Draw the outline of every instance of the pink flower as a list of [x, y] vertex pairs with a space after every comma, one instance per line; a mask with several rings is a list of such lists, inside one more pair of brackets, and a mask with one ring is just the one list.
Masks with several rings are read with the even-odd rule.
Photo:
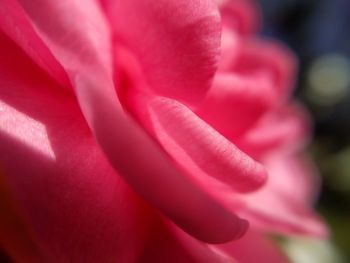
[[285, 262], [285, 258], [264, 235], [269, 233], [325, 236], [328, 230], [312, 209], [317, 183], [312, 166], [302, 152], [309, 130], [308, 118], [301, 106], [289, 100], [295, 72], [295, 58], [283, 47], [270, 41], [257, 39], [252, 35], [258, 28], [258, 15], [250, 1], [172, 0], [85, 1], [3, 0], [0, 12], [0, 171], [0, 191], [3, 197], [0, 202], [0, 244], [15, 262], [234, 262], [259, 262], [262, 257], [269, 262]]

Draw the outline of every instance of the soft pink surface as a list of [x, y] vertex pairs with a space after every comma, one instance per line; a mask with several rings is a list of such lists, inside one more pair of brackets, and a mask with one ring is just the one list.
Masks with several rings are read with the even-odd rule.
[[[4, 0], [0, 13], [0, 159], [1, 191], [5, 190], [14, 224], [0, 218], [0, 244], [16, 262], [237, 262], [255, 262], [256, 258], [266, 257], [271, 262], [284, 262], [284, 258], [264, 233], [327, 235], [327, 229], [311, 208], [319, 185], [312, 164], [301, 154], [309, 132], [309, 119], [300, 105], [289, 101], [295, 75], [296, 61], [287, 49], [269, 40], [257, 40], [250, 35], [258, 29], [259, 16], [251, 1], [235, 0], [214, 2], [210, 0], [109, 1], [81, 1]], [[249, 220], [251, 229], [241, 241], [232, 241], [244, 236]], [[25, 230], [25, 238], [15, 229], [19, 226]]]

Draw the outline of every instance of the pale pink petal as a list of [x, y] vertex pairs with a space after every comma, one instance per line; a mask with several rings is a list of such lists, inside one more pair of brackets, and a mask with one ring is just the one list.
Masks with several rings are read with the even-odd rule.
[[[71, 1], [19, 0], [32, 20], [38, 33], [66, 71], [73, 86], [82, 111], [97, 140], [113, 166], [141, 196], [161, 210], [166, 215], [188, 232], [199, 238], [209, 242], [223, 242], [239, 236], [246, 228], [246, 223], [229, 212], [213, 199], [199, 188], [188, 178], [179, 171], [157, 144], [124, 113], [116, 95], [111, 75], [111, 60], [109, 32], [103, 17], [94, 0], [85, 1], [83, 6], [76, 1]], [[208, 217], [207, 211], [213, 211]]]
[[293, 151], [298, 150], [305, 146], [306, 143], [309, 139], [309, 133], [311, 125], [309, 116], [301, 105], [294, 103], [290, 103], [274, 109], [267, 113], [248, 131], [241, 137], [232, 140], [244, 151], [258, 159], [272, 152], [279, 152], [280, 154], [293, 152]]
[[1, 2], [0, 15], [0, 29], [14, 41], [41, 67], [48, 72], [48, 74], [65, 87], [69, 88], [69, 82], [66, 74], [62, 67], [53, 56], [41, 39], [38, 37], [33, 28], [28, 17], [23, 9], [16, 0], [4, 0]]
[[[112, 168], [96, 143], [77, 105], [74, 97], [60, 87], [39, 68], [4, 35], [0, 32], [0, 53], [1, 57], [0, 72], [0, 168], [22, 217], [44, 262], [107, 262], [112, 258], [119, 258], [121, 262], [131, 262], [135, 260], [143, 244], [147, 222], [142, 203]], [[27, 258], [22, 260], [19, 253], [11, 253], [16, 262], [31, 262]], [[12, 239], [19, 229], [8, 229], [6, 238]], [[17, 247], [11, 248], [17, 251]], [[0, 221], [4, 220], [1, 216]]]
[[151, 88], [161, 95], [172, 97], [188, 102], [195, 102], [202, 98], [210, 86], [212, 78], [216, 70], [219, 56], [221, 26], [219, 13], [215, 4], [210, 0], [142, 0], [115, 1], [105, 0], [104, 4], [107, 15], [112, 25], [117, 43], [123, 44], [133, 52], [141, 63], [142, 69]]
[[297, 64], [296, 58], [292, 52], [281, 44], [274, 41], [266, 40], [249, 39], [244, 41], [241, 45], [241, 48], [238, 56], [232, 65], [231, 70], [240, 74], [251, 76], [258, 76], [263, 77], [270, 81], [274, 84], [276, 91], [279, 95], [279, 101], [282, 103], [288, 98], [291, 92], [294, 87]]
[[238, 32], [237, 32], [226, 26], [223, 26], [222, 30], [221, 39], [221, 55], [219, 60], [218, 71], [221, 72], [225, 71], [223, 72], [231, 71], [231, 69], [232, 65], [239, 55], [240, 50], [242, 43], [241, 37]]
[[241, 197], [246, 204], [239, 213], [247, 217], [251, 221], [254, 226], [264, 230], [277, 233], [296, 234], [308, 235], [322, 237], [326, 237], [328, 233], [327, 227], [323, 221], [316, 213], [313, 207], [313, 203], [319, 183], [315, 178], [315, 171], [312, 165], [302, 156], [296, 156], [282, 157], [277, 153], [267, 158], [264, 162], [268, 169], [270, 176], [264, 188]]
[[216, 75], [213, 85], [209, 91], [207, 97], [199, 106], [196, 110], [197, 114], [222, 134], [231, 139], [235, 138], [239, 138], [250, 128], [254, 125], [260, 117], [276, 103], [277, 95], [272, 84], [263, 78], [255, 77], [240, 76], [236, 74], [224, 73]]
[[[251, 191], [261, 186], [264, 182], [266, 178], [266, 174], [264, 168], [258, 163], [242, 152], [234, 145], [202, 120], [184, 105], [174, 100], [162, 97], [155, 97], [147, 99], [147, 95], [136, 95], [135, 101], [132, 104], [136, 113], [144, 124], [158, 139], [163, 146], [172, 157], [176, 159], [179, 164], [183, 166], [183, 151], [203, 171], [209, 176], [213, 177], [228, 184], [234, 189], [238, 191]], [[188, 169], [187, 165], [184, 165], [184, 169]], [[190, 170], [190, 173], [194, 174], [196, 173]], [[204, 176], [201, 180], [207, 180]]]
[[252, 231], [248, 231], [248, 233], [241, 239], [235, 242], [231, 242], [226, 244], [217, 246], [228, 254], [235, 258], [238, 262], [243, 263], [256, 263], [260, 262], [277, 263], [285, 263], [290, 262], [274, 242], [264, 235], [257, 232]]

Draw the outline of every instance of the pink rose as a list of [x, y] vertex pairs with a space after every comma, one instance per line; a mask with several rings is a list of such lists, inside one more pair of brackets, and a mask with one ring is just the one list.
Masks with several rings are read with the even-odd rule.
[[302, 152], [309, 130], [308, 118], [301, 106], [289, 100], [295, 72], [295, 59], [285, 48], [268, 40], [256, 39], [253, 35], [259, 24], [258, 15], [249, 0], [216, 1], [206, 0], [115, 0], [93, 1], [3, 0], [0, 12], [0, 143], [0, 246], [16, 262], [237, 262], [262, 262], [285, 262], [285, 258], [265, 235], [269, 233], [327, 236], [327, 229], [312, 209], [318, 183], [313, 167]]

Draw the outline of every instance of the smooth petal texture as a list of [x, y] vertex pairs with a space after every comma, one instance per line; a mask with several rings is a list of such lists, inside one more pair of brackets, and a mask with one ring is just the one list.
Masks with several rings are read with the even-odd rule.
[[217, 68], [220, 49], [220, 33], [221, 29], [219, 12], [215, 4], [210, 0], [146, 0], [142, 1], [134, 0], [124, 1], [120, 0], [116, 1], [105, 0], [104, 6], [112, 26], [117, 43], [121, 43], [134, 52], [141, 64], [142, 69], [149, 85], [157, 94], [174, 98], [187, 102], [193, 103], [199, 101], [210, 87], [211, 81]]
[[218, 131], [225, 136], [233, 141], [233, 139], [242, 137], [246, 131], [254, 125], [261, 116], [273, 106], [276, 100], [276, 93], [272, 84], [264, 79], [257, 77], [253, 78], [226, 73], [218, 73], [215, 78], [213, 85], [207, 95], [206, 99], [199, 106], [195, 112], [204, 120], [214, 127]]
[[257, 232], [252, 231], [248, 231], [248, 233], [240, 240], [236, 242], [232, 242], [225, 244], [217, 246], [228, 254], [234, 257], [238, 262], [243, 263], [255, 263], [259, 262], [278, 263], [285, 263], [290, 262], [284, 254], [278, 248], [277, 244], [275, 244], [265, 236]]
[[[173, 164], [166, 155], [123, 111], [116, 96], [111, 75], [111, 64], [108, 29], [96, 3], [92, 1], [86, 1], [83, 7], [76, 1], [49, 2], [42, 0], [29, 1], [21, 0], [22, 5], [34, 23], [38, 33], [66, 71], [73, 86], [83, 113], [93, 133], [112, 165], [138, 193], [189, 233], [200, 239], [214, 243], [227, 241], [237, 237], [246, 229], [246, 223], [227, 211], [218, 203], [199, 188], [188, 178], [175, 168]], [[183, 200], [191, 200], [191, 204], [179, 202]], [[211, 215], [207, 217], [207, 211], [212, 211]]]
[[295, 155], [284, 157], [276, 153], [276, 155], [270, 156], [264, 162], [268, 169], [270, 176], [264, 188], [260, 190], [240, 197], [246, 205], [241, 207], [239, 214], [246, 216], [255, 227], [276, 233], [294, 234], [298, 234], [322, 237], [327, 237], [328, 231], [324, 222], [313, 210], [313, 201], [318, 188], [319, 183], [317, 182], [314, 167], [302, 156]]
[[[15, 203], [44, 262], [114, 262], [115, 257], [124, 262], [133, 262], [141, 250], [147, 226], [147, 218], [141, 202], [112, 168], [93, 138], [77, 105], [75, 99], [58, 86], [6, 37], [1, 33], [0, 94], [0, 166]], [[20, 254], [11, 254], [17, 262], [30, 262], [28, 258], [22, 259]], [[8, 237], [15, 237], [17, 232], [12, 232]]]
[[69, 82], [66, 74], [62, 67], [53, 56], [41, 39], [37, 35], [32, 26], [28, 17], [23, 9], [16, 0], [1, 0], [0, 17], [0, 29], [4, 32], [24, 50], [29, 56], [53, 78], [65, 87], [69, 88]]
[[[202, 120], [184, 105], [174, 100], [162, 97], [154, 97], [147, 100], [145, 95], [136, 95], [137, 97], [133, 104], [141, 121], [157, 138], [170, 155], [181, 165], [184, 163], [182, 150], [203, 171], [208, 175], [231, 186], [235, 190], [241, 192], [250, 191], [254, 190], [262, 185], [266, 178], [266, 173], [263, 167], [241, 151], [225, 138]], [[148, 109], [148, 115], [144, 114], [145, 109]], [[184, 169], [188, 169], [188, 165], [184, 165]], [[205, 176], [199, 180], [206, 180]], [[189, 173], [195, 174], [194, 170]]]

